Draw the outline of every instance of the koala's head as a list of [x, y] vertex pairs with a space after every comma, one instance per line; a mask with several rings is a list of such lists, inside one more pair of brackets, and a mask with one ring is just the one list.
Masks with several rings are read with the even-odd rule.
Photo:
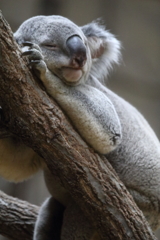
[[118, 40], [114, 36], [104, 29], [104, 27], [95, 22], [89, 24], [82, 27], [78, 27], [78, 26], [68, 19], [60, 16], [38, 16], [29, 19], [23, 23], [15, 33], [14, 35], [17, 42], [21, 45], [23, 42], [28, 41], [33, 43], [38, 44], [41, 50], [48, 68], [54, 74], [67, 83], [73, 85], [83, 82], [88, 78], [89, 74], [94, 75], [100, 77], [97, 73], [97, 71], [102, 75], [100, 76], [104, 78], [107, 73], [112, 63], [118, 61], [120, 44]]

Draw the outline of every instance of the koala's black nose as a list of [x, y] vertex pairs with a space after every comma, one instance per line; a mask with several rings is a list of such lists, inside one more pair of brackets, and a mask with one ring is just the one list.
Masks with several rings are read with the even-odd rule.
[[71, 37], [67, 39], [67, 40], [66, 44], [69, 51], [69, 53], [71, 57], [71, 62], [72, 60], [71, 64], [75, 67], [83, 67], [85, 63], [87, 58], [86, 53], [86, 48], [83, 42], [79, 36], [75, 35]]

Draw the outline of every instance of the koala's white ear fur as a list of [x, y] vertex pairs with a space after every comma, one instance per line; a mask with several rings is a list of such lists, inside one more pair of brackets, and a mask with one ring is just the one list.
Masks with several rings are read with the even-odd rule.
[[[99, 79], [100, 77], [96, 75], [101, 73], [101, 77], [104, 78], [107, 76], [108, 72], [109, 71], [113, 64], [118, 64], [121, 55], [120, 51], [121, 47], [121, 44], [119, 40], [117, 40], [115, 36], [105, 29], [105, 27], [97, 22], [93, 22], [91, 23], [86, 25], [82, 27], [81, 28], [88, 40], [88, 44], [91, 52], [91, 56], [93, 60], [93, 62], [91, 72], [94, 75]], [[98, 69], [99, 71], [96, 70]]]
[[88, 37], [88, 42], [91, 53], [91, 55], [92, 59], [97, 58], [98, 58], [104, 53], [105, 49], [105, 48], [104, 44], [103, 39], [102, 39], [95, 37]]

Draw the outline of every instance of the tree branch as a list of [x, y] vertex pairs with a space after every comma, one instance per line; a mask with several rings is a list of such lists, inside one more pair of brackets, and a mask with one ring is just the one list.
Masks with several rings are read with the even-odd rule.
[[1, 234], [14, 240], [32, 240], [33, 236], [33, 231], [35, 222], [38, 212], [39, 208], [37, 206], [29, 204], [29, 203], [9, 196], [0, 191], [0, 234]]
[[73, 198], [94, 225], [102, 239], [112, 239], [116, 240], [123, 239], [150, 240], [155, 238], [146, 221], [143, 215], [134, 202], [132, 198], [124, 186], [119, 179], [117, 175], [105, 158], [97, 154], [90, 148], [86, 144], [75, 131], [55, 102], [47, 95], [45, 91], [40, 88], [40, 84], [34, 80], [23, 58], [21, 57], [21, 53], [14, 41], [9, 27], [4, 18], [0, 15], [0, 85], [0, 104], [3, 110], [3, 120], [9, 132], [19, 137], [27, 145], [34, 149], [40, 155], [44, 158], [50, 170], [61, 182], [65, 188], [69, 191]]

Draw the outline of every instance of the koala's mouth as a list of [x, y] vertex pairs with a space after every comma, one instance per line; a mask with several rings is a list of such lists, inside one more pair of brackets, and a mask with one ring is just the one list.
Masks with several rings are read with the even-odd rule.
[[64, 80], [68, 83], [72, 84], [76, 83], [82, 78], [83, 74], [83, 69], [81, 68], [63, 67], [61, 71], [62, 71], [62, 75]]

